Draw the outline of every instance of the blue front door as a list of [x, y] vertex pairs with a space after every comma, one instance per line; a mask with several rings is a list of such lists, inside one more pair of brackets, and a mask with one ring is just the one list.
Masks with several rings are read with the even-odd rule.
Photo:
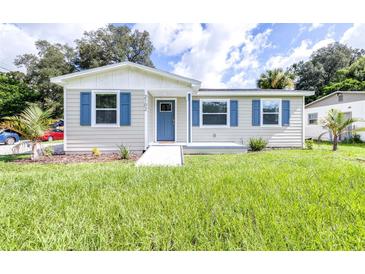
[[157, 141], [175, 141], [175, 101], [173, 100], [157, 100]]

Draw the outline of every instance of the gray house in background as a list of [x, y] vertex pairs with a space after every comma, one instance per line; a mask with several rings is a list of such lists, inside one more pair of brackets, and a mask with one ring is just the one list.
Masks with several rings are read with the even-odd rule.
[[93, 147], [97, 147], [104, 152], [112, 152], [117, 150], [117, 145], [125, 144], [134, 152], [142, 152], [150, 146], [168, 144], [181, 144], [187, 152], [204, 152], [235, 151], [246, 146], [249, 139], [253, 137], [261, 137], [267, 140], [270, 147], [303, 147], [305, 134], [304, 129], [304, 98], [314, 93], [309, 91], [242, 89], [202, 89], [200, 81], [129, 62], [115, 64], [52, 78], [52, 82], [64, 87], [64, 107], [65, 133], [64, 148], [66, 153], [90, 152]]

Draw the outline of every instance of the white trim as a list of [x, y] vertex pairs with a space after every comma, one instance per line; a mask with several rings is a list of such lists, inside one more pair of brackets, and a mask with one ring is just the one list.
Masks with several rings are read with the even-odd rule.
[[[119, 118], [120, 110], [120, 91], [114, 90], [92, 90], [92, 94], [91, 113], [91, 120], [92, 118], [91, 125], [93, 127], [119, 127], [120, 125], [120, 116]], [[113, 94], [117, 95], [117, 106], [116, 110], [117, 112], [117, 116], [116, 123], [114, 124], [104, 124], [96, 123], [96, 94]], [[114, 110], [114, 109], [115, 108], [111, 109]], [[107, 110], [109, 109], [104, 109]]]
[[314, 91], [300, 91], [270, 90], [271, 91], [263, 90], [251, 90], [253, 91], [248, 90], [246, 91], [198, 91], [196, 95], [193, 96], [197, 96], [201, 97], [208, 96], [220, 96], [218, 97], [225, 96], [250, 96], [248, 97], [254, 96], [263, 97], [261, 96], [272, 97], [270, 96], [275, 97], [280, 96], [284, 97], [288, 96], [292, 97], [301, 96], [299, 97], [305, 96], [309, 96], [314, 95]]
[[[260, 126], [263, 127], [282, 127], [282, 99], [280, 98], [261, 98], [260, 101]], [[263, 124], [263, 101], [278, 101], [279, 103], [279, 111], [278, 124]], [[275, 113], [266, 113], [269, 114], [277, 114]]]
[[[67, 149], [67, 121], [66, 123], [67, 107], [66, 88], [63, 88], [63, 93], [64, 113], [63, 117], [64, 123], [64, 130], [63, 128], [64, 133], [63, 148], [63, 149], [66, 153]], [[79, 97], [80, 99], [80, 96]]]
[[[199, 108], [200, 123], [199, 127], [202, 128], [229, 128], [230, 126], [230, 99], [219, 99], [221, 98], [213, 99], [209, 98], [207, 99], [200, 99], [200, 110]], [[227, 114], [226, 112], [227, 117], [226, 121], [226, 125], [203, 125], [203, 102], [225, 102], [227, 105]], [[224, 113], [213, 113], [216, 114], [226, 114]]]
[[[308, 116], [304, 118], [307, 118], [307, 123], [305, 123], [309, 126], [318, 126], [318, 122], [319, 118], [318, 116], [318, 112], [311, 112], [309, 113], [308, 111], [307, 115]], [[315, 124], [310, 124], [309, 121], [314, 119], [309, 119], [309, 115], [310, 115], [312, 114], [317, 114], [316, 122], [317, 121]]]
[[113, 70], [124, 67], [128, 67], [135, 68], [162, 76], [172, 79], [200, 86], [201, 82], [197, 80], [190, 78], [178, 75], [157, 69], [138, 64], [131, 62], [128, 61], [119, 63], [108, 65], [96, 68], [86, 70], [79, 72], [72, 73], [56, 77], [51, 78], [51, 82], [57, 84], [63, 84], [65, 80], [67, 80], [88, 75], [97, 74], [95, 73], [110, 71], [108, 70]]
[[144, 93], [144, 130], [145, 130], [144, 134], [144, 138], [145, 144], [144, 143], [145, 149], [147, 149], [149, 142], [149, 130], [148, 119], [149, 103], [149, 95], [147, 90], [145, 88]]
[[190, 103], [189, 101], [190, 105], [190, 143], [194, 142], [193, 141], [193, 137], [192, 139], [193, 134], [192, 133], [193, 129], [192, 122], [192, 99], [193, 101], [192, 97], [192, 93], [190, 93]]
[[174, 101], [174, 106], [175, 104], [174, 111], [175, 109], [174, 116], [174, 141], [172, 142], [176, 142], [177, 138], [177, 98], [173, 97], [155, 97], [154, 104], [154, 109], [155, 131], [154, 142], [158, 142], [157, 139], [157, 101], [160, 100], [165, 100]]
[[186, 143], [189, 143], [189, 100], [188, 102], [189, 98], [189, 93], [187, 93], [185, 99], [186, 97], [186, 126], [187, 124], [186, 130], [187, 128], [186, 133]]
[[304, 150], [305, 146], [305, 97], [303, 97], [302, 100], [302, 147]]

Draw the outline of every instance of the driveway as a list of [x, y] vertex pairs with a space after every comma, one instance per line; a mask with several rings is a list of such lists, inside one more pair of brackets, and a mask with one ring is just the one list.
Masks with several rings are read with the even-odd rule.
[[[53, 147], [55, 153], [59, 153], [63, 152], [63, 143], [61, 142], [44, 142], [43, 144], [42, 142], [42, 147], [49, 147], [47, 146]], [[13, 154], [13, 151], [12, 150], [15, 145], [8, 145], [0, 144], [0, 155], [8, 155]], [[32, 147], [24, 145], [18, 150], [20, 151], [16, 154], [30, 153]]]

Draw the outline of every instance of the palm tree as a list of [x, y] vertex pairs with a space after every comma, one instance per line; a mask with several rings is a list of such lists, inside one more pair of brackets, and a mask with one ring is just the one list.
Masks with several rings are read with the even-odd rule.
[[345, 114], [342, 112], [336, 109], [330, 109], [328, 112], [326, 117], [321, 120], [321, 125], [327, 129], [327, 131], [322, 133], [319, 137], [318, 140], [325, 134], [329, 132], [332, 134], [333, 138], [333, 151], [337, 151], [338, 140], [341, 135], [349, 132], [353, 132], [364, 131], [364, 128], [360, 128], [355, 130], [353, 129], [349, 130], [348, 128], [355, 122], [359, 121], [359, 119], [354, 118], [350, 118], [346, 119]]
[[[41, 154], [39, 137], [41, 137], [48, 128], [50, 123], [50, 116], [52, 112], [51, 109], [43, 111], [37, 104], [33, 104], [28, 107], [20, 114], [17, 116], [7, 117], [3, 118], [3, 121], [0, 125], [0, 127], [9, 129], [14, 131], [18, 133], [25, 139], [27, 143], [30, 143], [32, 147], [32, 153], [31, 160], [37, 160]], [[25, 142], [21, 142], [14, 148], [18, 148], [25, 143]]]
[[293, 77], [289, 72], [285, 72], [280, 68], [276, 68], [278, 69], [268, 70], [264, 73], [262, 73], [258, 81], [257, 82], [257, 86], [262, 89], [290, 89], [294, 87]]

